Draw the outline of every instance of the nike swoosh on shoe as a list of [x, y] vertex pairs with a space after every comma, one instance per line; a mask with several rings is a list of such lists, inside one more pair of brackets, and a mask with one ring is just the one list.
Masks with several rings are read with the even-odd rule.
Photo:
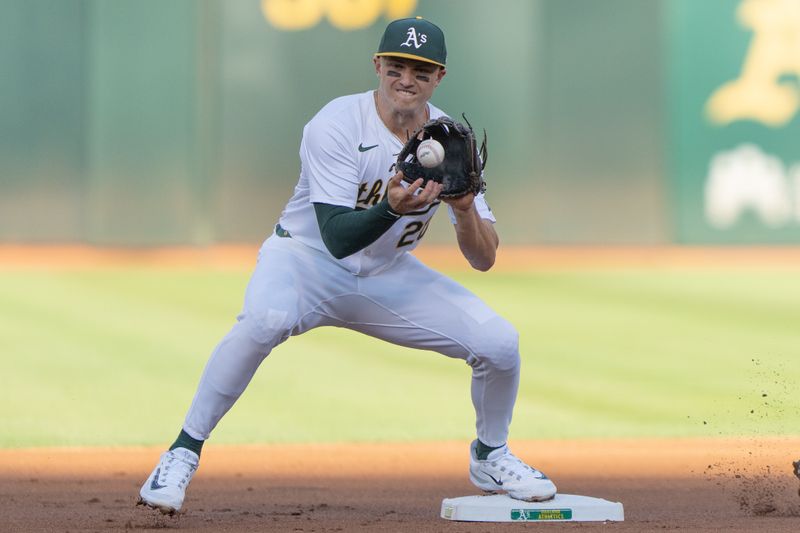
[[150, 489], [153, 490], [158, 490], [167, 486], [165, 485], [159, 485], [158, 482], [158, 478], [160, 474], [160, 468], [157, 468], [157, 469], [153, 477], [153, 479], [150, 485]]
[[482, 472], [485, 474], [490, 478], [491, 478], [493, 482], [499, 486], [502, 486], [503, 484], [502, 478], [501, 480], [495, 479], [492, 475], [487, 473], [488, 472]]

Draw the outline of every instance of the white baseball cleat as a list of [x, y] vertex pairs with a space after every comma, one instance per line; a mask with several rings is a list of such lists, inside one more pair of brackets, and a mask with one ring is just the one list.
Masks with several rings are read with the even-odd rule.
[[470, 445], [470, 479], [474, 485], [483, 490], [489, 492], [505, 491], [512, 498], [520, 500], [535, 502], [550, 500], [556, 495], [557, 489], [554, 483], [543, 473], [529, 466], [510, 452], [507, 445], [492, 451], [485, 460], [478, 460], [476, 453], [477, 439]]
[[199, 458], [197, 454], [185, 448], [180, 447], [165, 452], [162, 454], [159, 462], [140, 490], [140, 497], [137, 504], [144, 505], [160, 510], [164, 514], [174, 514], [181, 509], [185, 496], [185, 491], [199, 464]]

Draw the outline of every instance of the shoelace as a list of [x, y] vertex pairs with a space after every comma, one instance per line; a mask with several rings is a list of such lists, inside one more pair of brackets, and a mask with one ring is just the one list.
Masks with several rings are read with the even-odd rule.
[[510, 476], [515, 477], [518, 481], [522, 481], [522, 476], [531, 476], [541, 480], [544, 476], [542, 473], [528, 465], [509, 451], [507, 453], [498, 458], [490, 463], [494, 468], [499, 466], [500, 470]]
[[171, 486], [175, 486], [182, 488], [188, 483], [197, 467], [194, 465], [184, 460], [177, 454], [170, 452], [165, 459], [164, 464], [159, 476], [159, 483], [163, 485]]

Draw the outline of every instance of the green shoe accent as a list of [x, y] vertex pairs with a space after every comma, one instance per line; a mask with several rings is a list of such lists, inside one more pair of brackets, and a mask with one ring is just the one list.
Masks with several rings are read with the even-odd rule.
[[168, 449], [172, 450], [179, 447], [185, 448], [192, 451], [200, 456], [204, 441], [195, 439], [190, 436], [182, 429], [173, 445]]
[[486, 460], [491, 452], [502, 447], [502, 445], [497, 447], [490, 447], [482, 443], [478, 438], [476, 446], [476, 455], [479, 460]]

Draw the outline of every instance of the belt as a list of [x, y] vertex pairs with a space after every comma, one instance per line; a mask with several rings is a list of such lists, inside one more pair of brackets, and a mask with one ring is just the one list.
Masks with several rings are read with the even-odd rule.
[[278, 223], [275, 227], [275, 233], [278, 237], [287, 238], [291, 238], [291, 234], [287, 231]]

